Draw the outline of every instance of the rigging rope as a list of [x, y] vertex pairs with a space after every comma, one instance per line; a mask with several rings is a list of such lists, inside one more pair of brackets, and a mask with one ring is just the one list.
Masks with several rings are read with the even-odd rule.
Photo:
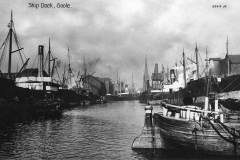
[[223, 136], [214, 125], [209, 119], [207, 119], [209, 123], [211, 126], [220, 137], [226, 141], [230, 143], [234, 143], [232, 144], [236, 143], [231, 139], [233, 138], [229, 137], [228, 138]]
[[7, 35], [7, 36], [0, 48], [0, 49], [4, 46], [5, 46], [6, 43], [9, 36], [9, 31]]
[[[27, 59], [24, 53], [21, 53], [21, 50], [18, 49], [22, 49], [20, 47], [20, 43], [17, 37], [16, 31], [14, 25], [14, 23], [12, 23], [12, 27], [13, 25], [12, 29], [13, 29], [12, 31], [13, 37], [15, 41], [19, 54], [22, 64], [23, 66], [24, 62], [22, 55], [23, 54], [25, 59]], [[2, 54], [0, 60], [0, 66], [1, 66], [4, 60], [5, 55], [5, 51], [6, 47], [9, 43], [8, 40], [10, 35], [10, 31], [9, 31], [6, 38], [5, 39], [3, 43], [0, 48], [1, 49], [3, 48]], [[11, 52], [10, 54], [12, 54]]]
[[61, 79], [58, 71], [56, 67], [56, 71], [60, 82], [61, 82]]
[[[233, 136], [237, 138], [240, 138], [240, 131], [236, 130], [235, 128], [231, 128], [223, 124], [222, 122], [218, 121], [219, 125], [220, 123], [222, 127], [229, 133]], [[236, 131], [238, 134], [237, 136], [235, 133]], [[235, 132], [230, 131], [233, 130]], [[232, 130], [230, 130], [230, 129], [231, 129]]]
[[[13, 25], [13, 33], [15, 41], [16, 44], [18, 49], [20, 49], [20, 43], [19, 43], [15, 29], [14, 24]], [[22, 64], [23, 66], [24, 62], [22, 55], [21, 50], [17, 51], [19, 52], [20, 58], [22, 62]], [[24, 54], [24, 56], [25, 56], [25, 55]], [[26, 57], [25, 58], [26, 60]]]
[[[21, 47], [20, 42], [17, 37], [17, 33], [13, 22], [13, 27], [15, 40], [17, 45], [18, 49], [20, 49], [20, 45]], [[19, 50], [19, 53], [22, 58], [22, 53], [23, 55], [25, 58], [26, 59], [27, 59], [24, 53], [23, 53]], [[24, 63], [24, 62], [23, 61], [23, 63]]]
[[[3, 50], [0, 60], [0, 66], [1, 66], [3, 61], [5, 57], [6, 56], [5, 51], [7, 45], [5, 45], [4, 46]], [[6, 40], [5, 44], [8, 42]]]
[[[233, 133], [229, 131], [229, 129], [224, 128], [228, 126], [223, 127], [225, 126], [222, 126], [227, 132], [224, 133], [228, 133], [233, 137], [224, 137], [220, 132], [211, 121], [209, 118], [205, 118], [205, 120], [207, 120], [211, 126], [220, 137], [226, 141], [235, 145], [236, 145], [237, 142], [235, 140], [236, 138], [240, 138], [238, 135], [234, 134]], [[220, 124], [222, 123], [217, 123]]]

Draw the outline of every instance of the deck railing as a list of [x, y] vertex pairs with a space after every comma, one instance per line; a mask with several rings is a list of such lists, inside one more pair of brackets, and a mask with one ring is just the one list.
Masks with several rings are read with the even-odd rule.
[[[223, 112], [219, 111], [213, 111], [201, 109], [197, 109], [197, 107], [198, 106], [179, 106], [171, 104], [165, 103], [167, 102], [162, 102], [162, 106], [164, 107], [163, 110], [163, 115], [165, 115], [166, 117], [169, 108], [174, 108], [180, 110], [181, 118], [187, 119], [188, 120], [192, 119], [197, 120], [199, 120], [200, 116], [203, 115], [205, 116], [209, 114], [215, 115], [215, 119], [216, 118], [219, 116], [221, 122], [225, 121], [223, 119]], [[175, 115], [176, 118], [180, 118], [179, 117]], [[196, 108], [192, 108], [195, 107], [196, 107]]]

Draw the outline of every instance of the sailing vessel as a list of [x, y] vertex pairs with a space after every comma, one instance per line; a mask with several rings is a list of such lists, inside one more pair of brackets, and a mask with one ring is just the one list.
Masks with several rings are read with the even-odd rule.
[[[0, 73], [0, 86], [1, 92], [0, 97], [4, 99], [7, 99], [12, 98], [16, 95], [13, 93], [15, 90], [15, 79], [16, 75], [20, 72], [25, 68], [27, 64], [29, 59], [25, 59], [25, 63], [24, 60], [25, 56], [22, 55], [24, 54], [20, 51], [23, 49], [20, 45], [15, 29], [14, 24], [12, 10], [9, 24], [8, 25], [9, 30], [6, 38], [2, 44], [0, 48], [0, 49], [2, 52], [0, 59], [0, 68], [1, 66]], [[14, 53], [19, 53], [17, 55], [19, 56], [22, 63], [22, 66], [20, 70], [14, 73], [12, 71], [12, 54]], [[13, 50], [13, 42], [15, 42], [15, 45], [17, 49]], [[4, 59], [7, 55], [8, 60], [7, 61]], [[8, 64], [4, 64], [4, 62], [8, 62]], [[5, 66], [9, 66], [7, 68]], [[4, 69], [6, 70], [7, 69], [5, 72]]]
[[64, 65], [64, 72], [63, 72], [61, 84], [59, 90], [59, 95], [64, 101], [65, 106], [66, 108], [70, 108], [81, 105], [86, 98], [81, 92], [79, 89], [79, 81], [76, 79], [80, 76], [79, 75], [75, 76], [71, 66], [70, 54], [70, 50], [69, 48], [67, 49], [68, 63]]
[[[27, 114], [32, 116], [33, 115], [37, 116], [42, 115], [56, 114], [61, 113], [62, 106], [61, 105], [61, 100], [55, 98], [53, 94], [48, 92], [48, 91], [57, 89], [59, 86], [53, 83], [51, 77], [46, 77], [46, 74], [43, 69], [43, 46], [39, 46], [39, 55], [41, 62], [38, 69], [26, 69], [29, 59], [20, 51], [24, 48], [21, 47], [15, 30], [12, 11], [9, 26], [9, 31], [7, 36], [1, 47], [2, 53], [0, 61], [1, 67], [0, 86], [1, 90], [0, 99], [0, 104], [3, 115], [0, 117], [10, 114], [10, 115], [14, 113], [26, 115]], [[22, 63], [22, 67], [14, 73], [12, 72], [13, 62], [12, 58], [12, 54], [18, 52]], [[4, 74], [4, 67], [3, 63], [5, 62], [4, 57], [8, 56], [8, 72]], [[17, 48], [16, 50], [12, 50], [15, 45]], [[7, 46], [9, 47], [7, 53]], [[25, 57], [25, 61], [23, 60]]]

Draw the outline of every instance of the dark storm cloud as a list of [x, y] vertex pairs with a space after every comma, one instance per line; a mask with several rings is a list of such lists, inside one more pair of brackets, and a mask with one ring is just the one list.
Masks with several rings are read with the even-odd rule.
[[[228, 9], [213, 9], [211, 5], [221, 1], [213, 0], [212, 1], [206, 0], [199, 1], [189, 0], [72, 0], [68, 2], [72, 5], [72, 9], [35, 9], [27, 7], [27, 3], [31, 0], [10, 0], [10, 1], [0, 1], [0, 13], [1, 17], [0, 24], [0, 40], [3, 40], [4, 34], [7, 30], [6, 26], [9, 21], [10, 14], [10, 10], [13, 9], [15, 24], [26, 55], [31, 56], [37, 54], [37, 44], [43, 44], [47, 47], [49, 36], [52, 40], [52, 47], [54, 55], [63, 61], [67, 60], [67, 48], [70, 47], [71, 61], [75, 71], [82, 70], [83, 57], [85, 56], [87, 63], [95, 62], [88, 68], [98, 76], [111, 76], [115, 81], [117, 70], [122, 80], [128, 80], [130, 83], [132, 71], [134, 74], [134, 79], [137, 80], [137, 86], [141, 88], [145, 54], [148, 56], [149, 68], [149, 72], [152, 72], [154, 63], [164, 64], [172, 67], [176, 61], [180, 61], [183, 47], [190, 57], [194, 50], [196, 41], [200, 49], [200, 53], [204, 55], [205, 46], [208, 46], [210, 56], [224, 56], [225, 50], [225, 41], [228, 34], [230, 41], [230, 48], [233, 53], [239, 53], [240, 48], [237, 43], [240, 37], [240, 32], [238, 32], [239, 22], [239, 2], [234, 0], [220, 2], [228, 5]], [[36, 0], [32, 2], [62, 2], [55, 0]]]

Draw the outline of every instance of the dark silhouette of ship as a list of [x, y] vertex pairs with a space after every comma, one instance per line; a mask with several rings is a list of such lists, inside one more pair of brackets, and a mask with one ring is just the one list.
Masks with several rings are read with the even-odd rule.
[[[80, 104], [81, 97], [71, 90], [65, 90], [61, 88], [61, 84], [53, 80], [53, 75], [56, 68], [55, 63], [56, 58], [51, 54], [50, 39], [49, 40], [49, 48], [48, 53], [46, 57], [48, 70], [47, 73], [44, 69], [44, 46], [39, 44], [38, 49], [38, 53], [37, 57], [38, 61], [38, 66], [35, 68], [27, 68], [29, 60], [22, 51], [24, 49], [20, 46], [20, 42], [17, 36], [14, 24], [12, 11], [11, 16], [10, 23], [8, 24], [9, 30], [7, 36], [0, 49], [2, 52], [0, 59], [0, 64], [1, 68], [0, 73], [0, 108], [1, 112], [0, 114], [0, 118], [6, 118], [13, 117], [17, 119], [16, 117], [34, 117], [42, 115], [52, 115], [61, 114], [62, 110], [68, 107], [72, 107], [72, 102], [79, 102], [76, 104]], [[18, 68], [16, 72], [12, 72], [14, 66], [16, 69], [16, 63], [13, 59], [13, 56], [19, 56], [22, 64], [20, 70]], [[4, 72], [5, 67], [3, 63], [7, 62], [7, 72]], [[7, 56], [8, 60], [3, 59]]]
[[[185, 57], [185, 53], [183, 49], [182, 72], [176, 73], [174, 68], [170, 81], [163, 83], [159, 93], [152, 94], [152, 90], [149, 90], [147, 96], [154, 99], [160, 100], [161, 111], [153, 114], [151, 133], [154, 146], [160, 146], [159, 148], [172, 152], [172, 151], [176, 151], [179, 153], [193, 153], [230, 156], [240, 156], [240, 150], [239, 146], [240, 142], [240, 130], [239, 121], [240, 117], [239, 98], [239, 87], [237, 81], [239, 77], [239, 74], [231, 74], [230, 71], [234, 65], [238, 69], [240, 63], [237, 59], [231, 60], [235, 56], [228, 55], [228, 50], [224, 60], [217, 59], [218, 63], [224, 63], [219, 65], [224, 69], [224, 75], [220, 77], [216, 74], [214, 74], [211, 64], [212, 59], [206, 58], [206, 68], [204, 77], [200, 78], [197, 55], [198, 51], [197, 46], [195, 50], [196, 55], [196, 59], [195, 63], [196, 67], [195, 73], [196, 79], [189, 78], [189, 74], [186, 73], [187, 68], [194, 70], [194, 68], [186, 66]], [[160, 136], [161, 141], [160, 143], [154, 140], [156, 135]], [[181, 76], [183, 81], [178, 81], [176, 75]], [[152, 99], [148, 99], [149, 102]]]

